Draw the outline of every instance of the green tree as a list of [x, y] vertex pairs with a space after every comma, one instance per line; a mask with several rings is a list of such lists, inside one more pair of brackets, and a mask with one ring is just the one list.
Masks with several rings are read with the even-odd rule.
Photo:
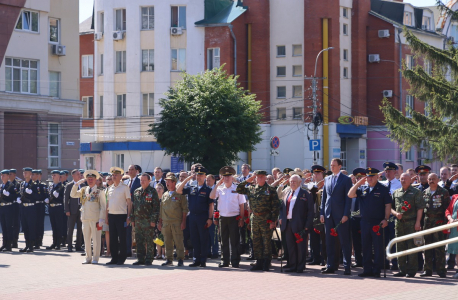
[[165, 150], [166, 154], [180, 156], [186, 161], [202, 163], [208, 170], [215, 174], [225, 165], [230, 165], [237, 160], [239, 152], [255, 151], [254, 145], [261, 141], [261, 129], [259, 125], [262, 116], [259, 111], [261, 106], [254, 94], [248, 94], [237, 83], [237, 77], [227, 75], [222, 66], [218, 69], [213, 69], [197, 75], [182, 74], [183, 79], [170, 88], [166, 95], [167, 99], [160, 99], [159, 103], [162, 108], [159, 121], [150, 125], [148, 132], [156, 137], [157, 141]]
[[[434, 66], [430, 74], [423, 66], [417, 65], [409, 70], [404, 63], [402, 69], [403, 75], [410, 84], [410, 93], [417, 99], [426, 103], [426, 115], [406, 108], [410, 111], [411, 118], [404, 116], [402, 112], [395, 108], [389, 100], [385, 98], [380, 107], [385, 117], [385, 121], [390, 132], [390, 137], [401, 145], [404, 151], [413, 146], [427, 145], [431, 147], [436, 159], [444, 160], [457, 158], [458, 138], [458, 87], [457, 83], [458, 61], [458, 50], [449, 43], [446, 50], [436, 48], [420, 40], [412, 33], [404, 28], [406, 38], [411, 48], [417, 57], [421, 56], [429, 61]], [[458, 16], [456, 12], [451, 11], [438, 0], [438, 7], [454, 18]]]

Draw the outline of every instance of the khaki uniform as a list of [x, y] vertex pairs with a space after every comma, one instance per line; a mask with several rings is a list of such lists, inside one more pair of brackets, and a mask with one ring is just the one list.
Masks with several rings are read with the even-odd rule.
[[175, 245], [177, 252], [177, 260], [184, 260], [184, 251], [183, 232], [181, 229], [181, 225], [183, 218], [183, 213], [188, 213], [188, 206], [186, 196], [178, 194], [174, 190], [173, 192], [167, 191], [162, 196], [160, 207], [160, 214], [159, 216], [162, 221], [162, 228], [161, 233], [163, 234], [166, 251], [166, 259], [173, 262], [173, 246]]

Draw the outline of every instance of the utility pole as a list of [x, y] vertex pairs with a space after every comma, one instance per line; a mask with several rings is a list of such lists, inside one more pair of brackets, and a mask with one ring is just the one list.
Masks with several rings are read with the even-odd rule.
[[[324, 49], [319, 52], [316, 58], [314, 76], [312, 77], [305, 77], [305, 79], [310, 80], [312, 80], [312, 97], [313, 103], [312, 107], [313, 111], [312, 122], [314, 123], [313, 134], [313, 139], [316, 140], [318, 139], [318, 127], [320, 122], [319, 117], [317, 114], [318, 103], [317, 96], [317, 90], [318, 80], [322, 80], [327, 78], [323, 77], [320, 78], [316, 77], [316, 72], [318, 59], [322, 52], [327, 51], [333, 49], [333, 47], [329, 47]], [[317, 156], [317, 151], [314, 150], [313, 164], [315, 165], [318, 163]]]

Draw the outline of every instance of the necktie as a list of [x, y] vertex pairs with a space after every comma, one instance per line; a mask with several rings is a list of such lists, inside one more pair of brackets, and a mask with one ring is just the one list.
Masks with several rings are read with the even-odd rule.
[[331, 186], [331, 193], [333, 192], [336, 182], [336, 180], [337, 176], [333, 175], [332, 177]]
[[92, 188], [89, 189], [89, 194], [91, 194], [92, 190]]
[[388, 188], [390, 196], [391, 194], [391, 181], [389, 181]]
[[292, 196], [293, 198], [294, 191], [292, 191], [287, 199], [286, 210], [286, 216], [288, 216], [289, 212], [289, 210], [291, 202]]

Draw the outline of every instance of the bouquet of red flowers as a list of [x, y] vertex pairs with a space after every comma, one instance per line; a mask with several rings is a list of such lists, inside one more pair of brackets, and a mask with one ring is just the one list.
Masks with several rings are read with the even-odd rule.
[[339, 222], [336, 227], [332, 228], [330, 231], [330, 235], [336, 237], [338, 236], [337, 229], [342, 223], [343, 222]]
[[249, 213], [248, 210], [245, 210], [244, 213], [244, 217], [247, 218], [249, 217]]
[[269, 219], [267, 221], [268, 225], [269, 224], [273, 223], [273, 221]]
[[248, 217], [246, 220], [245, 218], [245, 223], [248, 224], [250, 223], [250, 219]]
[[303, 236], [305, 232], [304, 230], [299, 231], [301, 232], [295, 233], [294, 234], [294, 235], [296, 239], [296, 243], [298, 243], [298, 244], [302, 242], [303, 240]]
[[236, 217], [237, 222], [238, 221], [242, 218], [241, 217], [240, 215]]
[[316, 234], [320, 234], [321, 232], [315, 228], [314, 227], [314, 231]]
[[412, 207], [411, 206], [407, 201], [404, 201], [404, 204], [401, 208], [403, 212], [405, 212]]
[[219, 216], [219, 211], [215, 211], [214, 214], [214, 219], [219, 219], [220, 215]]
[[379, 225], [372, 226], [374, 227], [372, 229], [376, 234], [378, 236], [382, 235], [380, 234], [380, 230], [382, 227], [381, 228], [382, 224], [381, 222]]

